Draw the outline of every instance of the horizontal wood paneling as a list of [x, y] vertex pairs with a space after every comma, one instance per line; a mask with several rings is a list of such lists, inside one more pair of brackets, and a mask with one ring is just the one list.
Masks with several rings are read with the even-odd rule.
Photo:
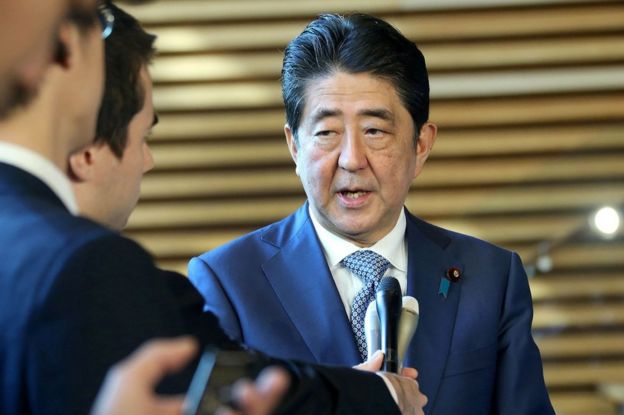
[[[607, 123], [606, 127], [593, 125], [599, 135], [602, 128], [606, 128], [605, 135], [618, 143], [624, 119], [624, 93], [615, 93], [605, 94], [580, 94], [565, 96], [515, 97], [505, 101], [498, 99], [487, 99], [461, 100], [432, 103], [430, 120], [440, 126], [439, 137], [435, 149], [446, 145], [442, 137], [448, 134], [470, 134], [470, 130], [458, 132], [454, 130], [479, 128], [514, 127], [516, 131], [507, 133], [517, 135], [525, 125], [530, 133], [536, 124], [560, 124]], [[254, 138], [269, 135], [281, 138], [285, 121], [283, 109], [262, 109], [254, 110], [229, 110], [225, 112], [212, 112], [208, 111], [191, 114], [172, 114], [160, 113], [161, 122], [153, 134], [153, 140], [172, 140], [198, 138], [203, 140], [236, 137]], [[463, 146], [455, 146], [457, 152], [469, 147], [465, 142]], [[511, 147], [520, 147], [512, 140], [508, 140]], [[579, 125], [581, 132], [592, 126]], [[572, 133], [572, 143], [576, 143], [576, 134]]]
[[[621, 4], [584, 5], [572, 7], [564, 5], [547, 8], [508, 9], [502, 8], [493, 10], [471, 11], [447, 11], [443, 13], [407, 13], [390, 16], [387, 20], [394, 25], [407, 37], [423, 43], [428, 43], [458, 40], [465, 41], [508, 37], [508, 38], [613, 32], [621, 30], [621, 23], [624, 19], [624, 11]], [[190, 26], [172, 25], [154, 27], [152, 31], [159, 36], [158, 47], [162, 53], [203, 52], [233, 50], [280, 49], [302, 31], [310, 19], [310, 15], [302, 19], [292, 18], [280, 21], [271, 20], [264, 22], [259, 20], [210, 23]], [[321, 11], [331, 11], [335, 9], [329, 8]], [[175, 8], [174, 4], [167, 7]]]
[[536, 341], [539, 347], [543, 359], [547, 360], [551, 359], [572, 358], [590, 358], [597, 355], [608, 356], [624, 356], [624, 333], [618, 332], [615, 333], [611, 332], [602, 333], [590, 332], [589, 333], [573, 334], [562, 334], [558, 336], [552, 336], [544, 338], [538, 338]]
[[[422, 47], [430, 73], [435, 74], [442, 71], [458, 72], [463, 70], [494, 69], [512, 67], [523, 68], [535, 66], [539, 67], [578, 64], [586, 65], [590, 64], [621, 63], [624, 59], [624, 48], [620, 35], [606, 34], [602, 35], [550, 39], [496, 40], [465, 44], [460, 42], [428, 45]], [[280, 50], [269, 50], [264, 52], [234, 53], [216, 53], [208, 55], [171, 56], [164, 55], [156, 58], [151, 73], [156, 82], [221, 81], [262, 78], [274, 81], [280, 74], [283, 55]]]

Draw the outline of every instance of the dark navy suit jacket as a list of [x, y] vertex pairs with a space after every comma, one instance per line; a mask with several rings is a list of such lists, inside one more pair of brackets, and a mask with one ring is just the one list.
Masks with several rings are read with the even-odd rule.
[[[430, 398], [425, 413], [438, 415], [529, 414], [554, 414], [545, 387], [540, 355], [531, 335], [532, 307], [527, 278], [518, 255], [477, 239], [438, 228], [419, 219], [406, 212], [408, 257], [407, 293], [418, 300], [420, 308], [419, 326], [407, 353], [405, 364], [418, 370], [421, 390]], [[349, 322], [309, 216], [307, 203], [291, 216], [191, 260], [189, 267], [189, 277], [205, 298], [207, 310], [217, 315], [221, 325], [228, 334], [252, 347], [276, 356], [313, 362], [351, 366], [360, 362]], [[451, 266], [461, 270], [460, 280], [451, 284], [447, 298], [439, 294], [440, 283]]]
[[[0, 414], [87, 414], [108, 368], [129, 354], [147, 339], [192, 334], [203, 344], [230, 344], [213, 315], [202, 313], [203, 300], [187, 279], [177, 274], [159, 270], [148, 253], [135, 243], [88, 220], [72, 216], [53, 192], [40, 180], [18, 168], [0, 162]], [[370, 414], [399, 412], [382, 380], [373, 374], [281, 362], [291, 372], [293, 383], [285, 409], [292, 405], [305, 414], [329, 413]], [[165, 380], [160, 386], [162, 392], [182, 393], [187, 390], [195, 366], [190, 364], [186, 370]], [[361, 399], [362, 392], [383, 397], [379, 400]]]

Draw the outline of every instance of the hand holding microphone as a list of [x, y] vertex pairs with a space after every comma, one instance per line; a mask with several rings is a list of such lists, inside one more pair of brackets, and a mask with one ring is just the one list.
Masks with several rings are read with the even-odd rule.
[[[376, 301], [369, 304], [365, 317], [365, 332], [367, 343], [368, 359], [370, 360], [377, 350], [382, 350], [384, 354], [384, 361], [383, 370], [399, 373], [405, 354], [414, 335], [418, 324], [419, 310], [418, 302], [414, 297], [408, 296], [401, 297], [400, 285], [394, 277], [384, 277], [380, 283], [377, 290]], [[394, 370], [388, 370], [393, 366]], [[399, 311], [397, 313], [397, 303]]]

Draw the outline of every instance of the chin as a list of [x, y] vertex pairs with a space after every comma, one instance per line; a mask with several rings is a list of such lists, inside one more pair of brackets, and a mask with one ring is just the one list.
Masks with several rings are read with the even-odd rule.
[[370, 234], [373, 229], [369, 227], [357, 226], [336, 226], [337, 233], [341, 235], [350, 239], [357, 240], [361, 240], [365, 239], [366, 235]]

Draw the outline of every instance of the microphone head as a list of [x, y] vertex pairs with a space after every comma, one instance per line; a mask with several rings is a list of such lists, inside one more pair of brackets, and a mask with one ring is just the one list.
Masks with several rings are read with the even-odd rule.
[[387, 276], [382, 278], [377, 288], [377, 293], [384, 291], [388, 292], [392, 295], [396, 295], [401, 296], [401, 288], [399, 283], [397, 279], [391, 276]]
[[402, 307], [404, 311], [407, 311], [413, 314], [418, 315], [419, 313], [419, 304], [417, 300], [413, 297], [411, 296], [403, 296], [402, 301]]
[[418, 302], [414, 297], [408, 296], [403, 296], [402, 301], [402, 306], [398, 332], [398, 358], [400, 367], [402, 367], [402, 363], [418, 326], [419, 314], [419, 306]]
[[384, 321], [384, 319], [389, 318], [392, 322], [396, 324], [394, 320], [398, 320], [401, 310], [402, 305], [401, 302], [401, 298], [402, 294], [400, 285], [397, 279], [390, 276], [382, 278], [376, 290], [376, 295], [377, 310], [379, 315], [380, 321]]

